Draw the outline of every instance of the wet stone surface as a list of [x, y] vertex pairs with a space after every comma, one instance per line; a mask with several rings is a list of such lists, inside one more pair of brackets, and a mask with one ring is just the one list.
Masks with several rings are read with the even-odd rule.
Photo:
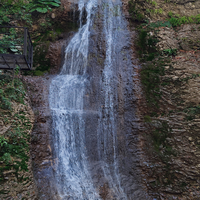
[[[109, 92], [106, 83], [108, 80], [105, 74], [105, 62], [108, 57], [107, 53], [108, 44], [106, 40], [108, 32], [104, 32], [106, 20], [103, 7], [97, 7], [90, 31], [88, 59], [86, 74], [86, 84], [84, 85], [83, 108], [84, 113], [82, 117], [85, 124], [85, 144], [87, 159], [87, 166], [92, 178], [92, 183], [101, 199], [120, 199], [118, 195], [115, 191], [115, 187], [119, 187], [116, 179], [120, 178], [120, 184], [127, 196], [125, 199], [149, 199], [142, 184], [140, 167], [140, 151], [138, 145], [140, 140], [137, 133], [138, 126], [140, 126], [140, 120], [136, 117], [137, 107], [136, 107], [138, 99], [136, 92], [138, 90], [137, 81], [132, 81], [137, 78], [138, 68], [132, 64], [132, 56], [131, 43], [129, 33], [126, 29], [127, 25], [122, 16], [120, 21], [113, 21], [112, 44], [112, 65], [111, 76], [109, 80]], [[27, 78], [28, 89], [30, 93], [32, 104], [36, 117], [35, 127], [33, 131], [32, 152], [32, 158], [34, 162], [35, 170], [35, 176], [39, 191], [39, 195], [41, 199], [60, 199], [57, 188], [55, 179], [57, 175], [57, 165], [59, 161], [56, 155], [55, 142], [55, 135], [52, 134], [52, 116], [49, 107], [49, 86], [52, 80], [56, 76], [39, 77]], [[115, 131], [109, 133], [109, 127], [112, 121], [112, 114], [114, 117]], [[115, 165], [116, 159], [113, 155], [117, 156], [117, 163], [118, 176], [115, 175]], [[106, 99], [112, 95], [112, 104], [109, 105]], [[75, 199], [66, 195], [61, 199]], [[109, 170], [109, 177], [104, 175], [106, 170]], [[118, 27], [120, 31], [113, 31], [117, 29]]]

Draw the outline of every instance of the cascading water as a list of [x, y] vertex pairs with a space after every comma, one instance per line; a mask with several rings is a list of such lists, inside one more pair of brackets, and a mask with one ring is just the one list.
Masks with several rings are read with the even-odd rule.
[[[71, 197], [78, 199], [94, 199], [98, 198], [92, 183], [90, 175], [87, 168], [87, 160], [85, 146], [85, 126], [83, 116], [83, 105], [83, 101], [85, 89], [87, 82], [87, 77], [86, 72], [88, 51], [89, 29], [92, 18], [92, 9], [96, 6], [96, 2], [93, 0], [88, 2], [86, 6], [87, 15], [87, 23], [83, 26], [81, 26], [78, 32], [71, 41], [66, 49], [65, 62], [60, 74], [52, 82], [50, 88], [50, 106], [52, 111], [54, 132], [56, 138], [55, 141], [55, 151], [57, 155], [58, 161], [56, 174], [56, 178], [59, 194], [62, 198]], [[82, 12], [84, 4], [81, 0], [79, 3], [79, 10]]]
[[[126, 114], [118, 114], [119, 107], [118, 102], [123, 95], [121, 90], [125, 90], [125, 95], [130, 96], [133, 87], [132, 80], [133, 73], [131, 67], [122, 69], [130, 60], [125, 44], [127, 35], [126, 26], [123, 21], [121, 10], [121, 4], [120, 0], [109, 0], [105, 1], [91, 0], [79, 0], [78, 4], [78, 8], [80, 12], [80, 27], [78, 31], [69, 43], [65, 51], [65, 62], [61, 70], [60, 74], [53, 78], [50, 87], [50, 94], [49, 98], [53, 121], [54, 148], [56, 164], [55, 165], [55, 183], [59, 197], [62, 199], [93, 200], [102, 199], [114, 199], [121, 200], [132, 199], [136, 196], [130, 193], [137, 191], [137, 183], [134, 184], [128, 173], [122, 173], [126, 165], [126, 160], [122, 156], [128, 158], [130, 154], [125, 155], [120, 155], [120, 151], [125, 152], [126, 137], [123, 129], [120, 133], [120, 127], [124, 126], [130, 122], [131, 112], [134, 113], [133, 109], [129, 109]], [[99, 17], [102, 21], [102, 39], [102, 46], [105, 46], [105, 50], [99, 48], [105, 60], [101, 64], [102, 70], [96, 67], [100, 74], [96, 75], [91, 67], [92, 59], [100, 60], [97, 52], [92, 54], [90, 51], [94, 45], [91, 38], [95, 36], [95, 25], [94, 20], [98, 20]], [[82, 25], [82, 16], [84, 8], [87, 13], [87, 19], [86, 24]], [[104, 195], [100, 194], [100, 188], [106, 185], [107, 189]], [[127, 79], [126, 85], [119, 83], [121, 78]], [[98, 87], [98, 89], [91, 92], [91, 88]], [[128, 103], [124, 100], [124, 108]]]

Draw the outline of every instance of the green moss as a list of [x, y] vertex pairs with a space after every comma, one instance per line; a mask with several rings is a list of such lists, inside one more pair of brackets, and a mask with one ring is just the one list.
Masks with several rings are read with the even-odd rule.
[[48, 71], [44, 71], [36, 70], [32, 73], [36, 76], [43, 76], [45, 72], [46, 73]]
[[144, 117], [144, 121], [147, 122], [152, 122], [152, 120], [150, 116], [146, 115]]

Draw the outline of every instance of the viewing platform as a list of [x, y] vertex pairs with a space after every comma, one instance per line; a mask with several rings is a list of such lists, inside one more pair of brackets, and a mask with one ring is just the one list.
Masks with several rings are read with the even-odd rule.
[[17, 67], [19, 67], [21, 71], [22, 70], [30, 70], [32, 69], [33, 61], [33, 47], [29, 32], [28, 33], [28, 28], [24, 27], [1, 26], [0, 27], [0, 69], [8, 70], [12, 70]]

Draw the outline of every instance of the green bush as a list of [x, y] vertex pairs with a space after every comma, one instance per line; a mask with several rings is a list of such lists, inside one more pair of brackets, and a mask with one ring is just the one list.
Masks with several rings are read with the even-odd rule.
[[41, 13], [45, 13], [52, 9], [52, 7], [59, 7], [60, 5], [60, 1], [58, 0], [33, 0], [32, 5], [32, 10], [31, 8], [30, 12], [36, 11]]
[[170, 18], [168, 20], [173, 27], [177, 27], [182, 25], [183, 24], [187, 24], [192, 23], [199, 24], [200, 22], [200, 14], [199, 14], [195, 16], [183, 16], [181, 17], [172, 13], [173, 12], [169, 12], [168, 14]]
[[18, 0], [15, 1], [11, 0], [1, 0], [0, 3], [0, 25], [5, 25], [9, 24], [12, 20], [19, 20], [23, 21], [29, 26], [31, 26], [32, 22], [32, 17], [31, 13], [35, 11], [41, 13], [46, 13], [49, 11], [47, 10], [52, 10], [52, 8], [61, 6], [60, 5], [60, 0], [28, 0], [30, 1]]

